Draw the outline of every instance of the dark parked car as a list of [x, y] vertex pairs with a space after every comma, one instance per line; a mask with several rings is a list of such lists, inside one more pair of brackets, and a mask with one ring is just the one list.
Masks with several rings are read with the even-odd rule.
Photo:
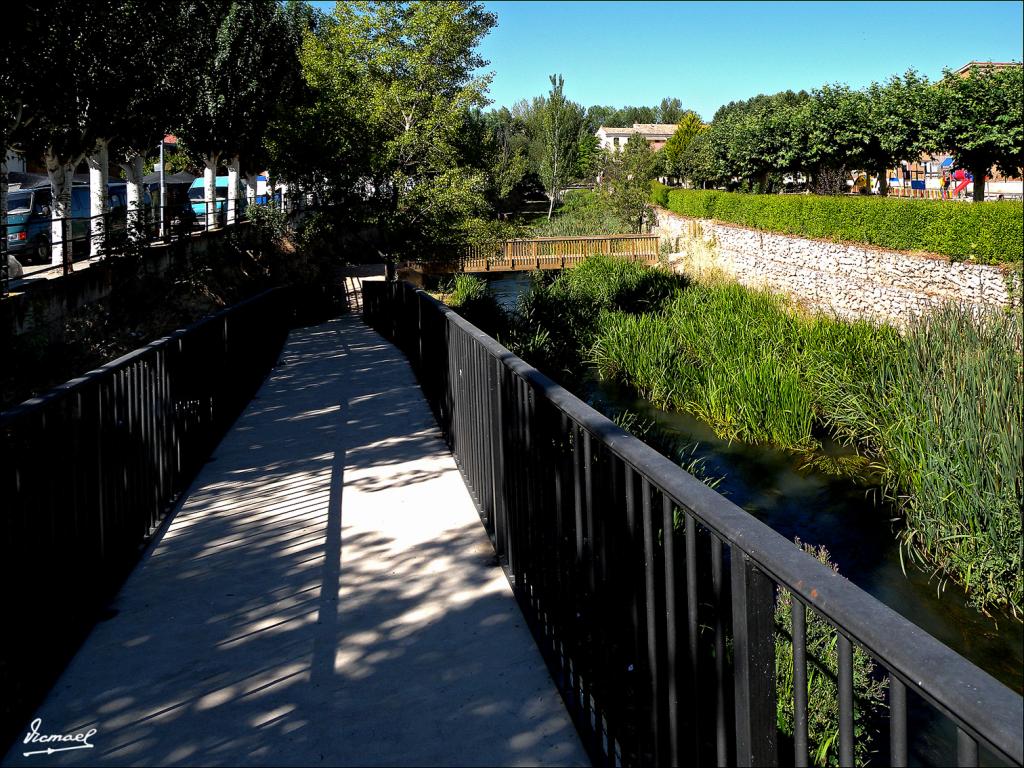
[[[52, 198], [49, 183], [40, 181], [31, 186], [13, 190], [8, 194], [7, 229], [8, 252], [23, 264], [35, 262], [44, 263], [50, 260]], [[77, 181], [72, 184], [70, 213], [71, 223], [72, 253], [77, 254], [88, 252], [88, 241], [90, 229], [90, 205], [88, 184]], [[112, 233], [125, 230], [127, 215], [127, 192], [125, 182], [114, 180], [108, 184], [108, 201], [111, 213], [109, 226]], [[150, 204], [149, 192], [144, 190], [144, 205], [147, 212]]]

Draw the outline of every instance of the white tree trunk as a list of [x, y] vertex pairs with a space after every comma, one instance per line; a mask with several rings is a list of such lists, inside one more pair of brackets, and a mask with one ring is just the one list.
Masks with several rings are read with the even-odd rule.
[[205, 211], [207, 229], [213, 228], [217, 226], [216, 193], [216, 172], [219, 159], [219, 155], [207, 155], [203, 157], [205, 167], [204, 171]]
[[108, 222], [107, 212], [108, 208], [109, 153], [107, 141], [102, 139], [98, 141], [96, 152], [87, 158], [89, 170], [90, 188], [90, 257], [95, 258], [102, 254], [105, 242], [105, 235]]
[[71, 186], [74, 163], [62, 163], [50, 148], [44, 155], [51, 191], [51, 246], [50, 250], [51, 264], [60, 266], [64, 261], [64, 245], [67, 240], [67, 264], [70, 270], [71, 258], [70, 225], [69, 219], [71, 204]]
[[127, 221], [129, 236], [133, 242], [143, 239], [145, 232], [145, 214], [143, 189], [142, 185], [143, 171], [143, 158], [140, 153], [134, 152], [128, 161], [121, 164], [126, 173]]
[[246, 198], [248, 206], [254, 206], [256, 203], [258, 188], [258, 172], [252, 172], [245, 177], [246, 189]]
[[227, 214], [227, 224], [232, 225], [236, 223], [238, 219], [238, 212], [240, 163], [238, 155], [233, 155], [228, 164]]

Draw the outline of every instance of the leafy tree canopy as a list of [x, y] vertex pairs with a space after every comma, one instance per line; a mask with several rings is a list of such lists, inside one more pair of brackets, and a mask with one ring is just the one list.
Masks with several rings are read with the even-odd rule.
[[695, 136], [708, 128], [694, 111], [687, 111], [679, 116], [675, 122], [679, 125], [660, 152], [663, 156], [663, 169], [668, 175], [681, 176], [680, 163], [683, 156]]
[[997, 166], [1005, 175], [1018, 176], [1024, 163], [1024, 69], [1020, 64], [999, 69], [976, 68], [961, 76], [947, 70], [943, 79], [935, 87], [936, 105], [939, 118], [927, 138], [934, 148], [951, 153], [956, 159], [958, 166], [972, 171], [974, 175], [974, 195], [976, 200], [984, 200], [984, 178], [992, 166]]
[[641, 134], [632, 134], [622, 151], [606, 153], [602, 177], [602, 189], [608, 197], [613, 211], [629, 224], [633, 232], [641, 232], [650, 212], [650, 182], [656, 176], [657, 160], [646, 139]]
[[314, 95], [313, 103], [298, 115], [313, 146], [326, 148], [319, 166], [330, 181], [333, 199], [368, 198], [370, 214], [376, 219], [390, 252], [428, 250], [455, 236], [461, 221], [485, 209], [486, 176], [468, 155], [463, 133], [470, 128], [472, 110], [485, 106], [490, 76], [475, 74], [486, 63], [475, 50], [497, 19], [478, 2], [338, 2], [332, 14], [320, 20], [315, 32], [308, 35], [302, 51], [303, 74]]

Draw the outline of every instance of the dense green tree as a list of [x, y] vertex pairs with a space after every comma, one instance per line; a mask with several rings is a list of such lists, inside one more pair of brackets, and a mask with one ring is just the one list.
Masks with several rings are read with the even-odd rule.
[[491, 204], [499, 214], [507, 213], [521, 203], [526, 178], [529, 172], [529, 139], [524, 121], [514, 115], [508, 108], [503, 107], [498, 110], [492, 110], [483, 116], [483, 133], [481, 145], [484, 154], [483, 163], [488, 172]]
[[815, 189], [820, 193], [837, 193], [845, 191], [848, 169], [869, 167], [874, 165], [867, 150], [873, 128], [870, 122], [870, 106], [866, 92], [854, 90], [843, 84], [824, 85], [814, 91], [797, 116], [800, 125], [805, 129], [802, 153], [802, 165], [808, 171]]
[[678, 170], [680, 174], [691, 186], [698, 188], [715, 187], [726, 184], [728, 176], [723, 163], [718, 153], [714, 135], [710, 128], [697, 133], [692, 139], [680, 157], [678, 164]]
[[190, 84], [194, 97], [177, 131], [204, 164], [208, 224], [216, 223], [215, 179], [222, 160], [227, 160], [229, 172], [228, 215], [232, 216], [238, 189], [239, 159], [244, 150], [258, 151], [277, 100], [285, 84], [287, 69], [296, 56], [287, 47], [295, 42], [285, 15], [285, 7], [275, 0], [199, 0], [194, 7], [194, 43], [200, 46], [196, 56], [205, 56], [205, 65], [198, 70], [195, 81]]
[[759, 95], [744, 101], [728, 103], [717, 111], [711, 125], [710, 144], [717, 158], [717, 163], [730, 179], [734, 178], [747, 188], [762, 191], [769, 191], [780, 183], [782, 173], [794, 170], [800, 163], [804, 140], [800, 130], [801, 122], [800, 110], [807, 102], [806, 94], [787, 91], [772, 95]]
[[578, 142], [577, 158], [573, 174], [575, 180], [592, 183], [600, 169], [601, 155], [599, 141], [596, 135], [584, 129], [581, 133]]
[[126, 63], [126, 56], [116, 43], [121, 18], [114, 3], [82, 3], [71, 0], [53, 0], [44, 8], [30, 8], [34, 47], [29, 79], [25, 84], [22, 121], [17, 142], [29, 157], [41, 157], [45, 164], [51, 187], [51, 257], [55, 263], [63, 262], [70, 269], [70, 251], [62, 246], [70, 237], [69, 225], [72, 174], [77, 165], [112, 131], [113, 110]]
[[680, 163], [685, 152], [696, 135], [707, 128], [698, 115], [692, 111], [688, 111], [678, 116], [674, 122], [678, 124], [676, 131], [669, 139], [659, 153], [662, 157], [662, 168], [666, 175], [675, 176], [682, 176]]
[[893, 76], [883, 84], [873, 83], [867, 89], [869, 130], [866, 137], [865, 158], [866, 170], [874, 170], [878, 174], [880, 193], [885, 194], [888, 182], [886, 169], [897, 167], [901, 161], [915, 159], [928, 150], [927, 131], [938, 118], [933, 87], [912, 69], [901, 76]]
[[680, 98], [663, 98], [660, 103], [655, 122], [665, 124], [677, 124], [690, 111], [684, 110]]
[[650, 182], [655, 177], [657, 160], [646, 139], [641, 134], [632, 134], [622, 151], [606, 153], [602, 177], [602, 190], [607, 196], [613, 211], [629, 224], [633, 232], [641, 232], [650, 212]]
[[302, 53], [303, 72], [314, 100], [298, 117], [307, 125], [314, 146], [327, 150], [321, 158], [308, 158], [312, 167], [332, 181], [323, 188], [333, 201], [355, 200], [378, 227], [385, 255], [418, 252], [429, 256], [456, 237], [467, 220], [486, 210], [487, 174], [467, 156], [463, 137], [472, 109], [485, 106], [489, 76], [476, 74], [485, 63], [475, 48], [497, 20], [477, 2], [340, 2], [307, 38]]
[[[118, 26], [118, 50], [145, 51], [144, 55], [123, 57], [124, 64], [119, 75], [120, 86], [109, 107], [115, 119], [108, 124], [110, 134], [104, 138], [112, 158], [124, 170], [127, 183], [127, 201], [132, 223], [142, 224], [142, 179], [146, 158], [172, 128], [183, 121], [190, 99], [190, 84], [196, 81], [204, 60], [188, 38], [197, 4], [173, 0], [124, 0], [121, 5], [122, 19]], [[162, 20], [158, 26], [147, 23], [153, 14]], [[183, 154], [176, 162], [180, 165], [187, 162]]]
[[935, 96], [939, 119], [930, 133], [929, 141], [935, 149], [949, 152], [955, 157], [957, 166], [971, 171], [974, 179], [974, 201], [984, 201], [985, 177], [995, 165], [1006, 175], [1019, 176], [1024, 162], [1024, 68], [1020, 64], [998, 69], [974, 68], [962, 76], [947, 70], [944, 78], [936, 85]]

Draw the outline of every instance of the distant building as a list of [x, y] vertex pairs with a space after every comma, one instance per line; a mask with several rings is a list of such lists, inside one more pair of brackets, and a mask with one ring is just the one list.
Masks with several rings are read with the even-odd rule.
[[674, 134], [677, 128], [677, 124], [650, 124], [634, 123], [632, 127], [611, 127], [601, 126], [596, 133], [601, 148], [616, 152], [624, 146], [632, 135], [639, 134], [645, 138], [652, 150], [656, 151], [662, 148], [670, 137]]
[[974, 69], [985, 70], [1002, 69], [1014, 66], [1021, 66], [1021, 62], [1011, 62], [971, 61], [954, 71], [954, 75], [965, 76]]

